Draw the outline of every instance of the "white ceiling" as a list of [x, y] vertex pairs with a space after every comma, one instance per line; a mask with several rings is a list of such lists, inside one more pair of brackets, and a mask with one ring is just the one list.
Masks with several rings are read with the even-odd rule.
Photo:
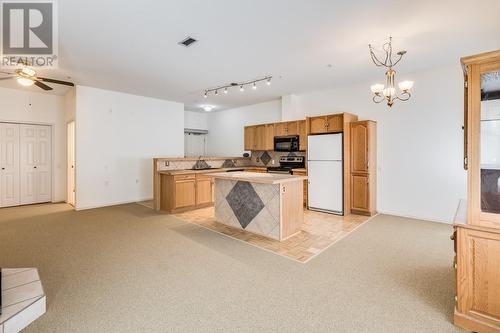
[[[409, 53], [395, 70], [404, 73], [450, 64], [458, 65], [461, 56], [500, 48], [500, 0], [425, 0], [415, 1], [369, 0], [347, 1], [317, 0], [213, 0], [141, 1], [119, 0], [59, 0], [59, 70], [41, 71], [40, 75], [64, 79], [69, 77], [78, 84], [183, 102], [188, 110], [200, 110], [200, 105], [211, 104], [219, 110], [271, 100], [283, 95], [324, 89], [340, 85], [367, 81], [367, 86], [382, 78], [383, 71], [372, 64], [369, 57], [367, 43], [381, 45], [389, 35], [393, 36], [395, 49], [406, 49]], [[248, 88], [243, 94], [236, 90], [227, 95], [221, 94], [217, 97], [203, 98], [204, 89], [232, 82], [254, 79], [266, 75], [274, 75], [273, 84], [269, 87], [264, 85], [255, 92]], [[187, 49], [176, 44], [188, 35], [198, 39], [198, 43]], [[18, 86], [15, 82], [0, 81], [1, 86]], [[59, 87], [54, 93], [64, 94], [67, 89]]]

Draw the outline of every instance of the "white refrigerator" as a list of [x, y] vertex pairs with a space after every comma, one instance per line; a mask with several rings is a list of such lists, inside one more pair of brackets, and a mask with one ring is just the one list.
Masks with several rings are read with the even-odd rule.
[[308, 136], [308, 176], [309, 180], [308, 193], [308, 202], [309, 209], [319, 211], [341, 215], [343, 215], [343, 135], [341, 134], [333, 134]]

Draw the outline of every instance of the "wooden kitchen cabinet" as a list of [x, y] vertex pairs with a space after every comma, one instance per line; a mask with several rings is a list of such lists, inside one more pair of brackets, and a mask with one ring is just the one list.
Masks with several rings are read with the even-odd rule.
[[298, 135], [298, 130], [297, 121], [293, 121], [291, 122], [287, 122], [275, 123], [274, 126], [275, 132], [275, 136], [281, 136]]
[[254, 130], [255, 136], [254, 142], [255, 142], [254, 146], [254, 150], [266, 150], [266, 142], [267, 136], [266, 125], [257, 125]]
[[351, 175], [350, 179], [351, 203], [351, 212], [360, 214], [373, 216], [376, 212], [376, 175], [377, 171], [376, 166], [376, 122], [372, 121], [357, 121], [350, 123], [350, 155]]
[[310, 134], [338, 133], [343, 132], [345, 120], [344, 118], [344, 114], [335, 114], [334, 115], [330, 115], [311, 117], [307, 118], [309, 133]]
[[362, 212], [370, 212], [370, 202], [369, 195], [370, 191], [369, 186], [369, 179], [367, 175], [351, 175], [351, 189], [352, 193], [351, 204], [351, 211]]
[[160, 184], [160, 209], [169, 213], [175, 213], [197, 208], [206, 207], [212, 205], [214, 201], [213, 180], [212, 178], [204, 174], [184, 174], [176, 175], [162, 174]]
[[297, 127], [298, 125], [299, 145], [299, 149], [302, 151], [306, 151], [307, 149], [307, 144], [308, 140], [307, 135], [306, 121], [304, 120], [300, 120], [302, 121], [298, 121]]
[[190, 179], [186, 180], [181, 180], [175, 181], [175, 198], [174, 203], [175, 201], [174, 209], [191, 206], [194, 206], [196, 203], [196, 183], [194, 179]]
[[214, 193], [213, 178], [203, 174], [196, 174], [196, 205], [210, 204], [214, 202]]
[[309, 124], [309, 133], [312, 134], [322, 134], [327, 132], [327, 128], [326, 123], [327, 125], [327, 120], [326, 116], [320, 116], [318, 117], [314, 117], [308, 118]]
[[256, 127], [254, 126], [247, 126], [245, 127], [244, 128], [244, 149], [248, 151], [255, 150], [256, 150], [256, 141], [255, 143], [256, 135]]

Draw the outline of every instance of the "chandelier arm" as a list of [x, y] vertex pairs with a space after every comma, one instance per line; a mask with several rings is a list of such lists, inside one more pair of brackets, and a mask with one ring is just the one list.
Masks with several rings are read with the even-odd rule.
[[395, 66], [400, 62], [403, 57], [404, 54], [401, 54], [397, 60], [393, 65], [394, 66]]
[[379, 60], [378, 60], [376, 56], [372, 50], [370, 50], [370, 55], [373, 62], [376, 66], [381, 67], [386, 67], [386, 65]]
[[403, 91], [399, 97], [398, 95], [398, 99], [402, 101], [406, 101], [410, 99], [411, 97], [411, 96], [410, 92], [406, 91], [404, 93]]
[[[373, 97], [373, 102], [378, 103], [380, 103], [384, 101], [385, 99], [382, 95], [378, 95], [376, 93]], [[381, 100], [377, 100], [377, 97], [381, 98], [379, 99]]]

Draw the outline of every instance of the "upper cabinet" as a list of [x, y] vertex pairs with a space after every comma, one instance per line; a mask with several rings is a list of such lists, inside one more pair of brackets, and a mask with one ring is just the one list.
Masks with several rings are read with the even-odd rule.
[[344, 114], [336, 114], [334, 115], [321, 116], [311, 117], [307, 118], [309, 126], [309, 134], [315, 134], [332, 133], [343, 132], [344, 126]]
[[262, 124], [264, 125], [248, 126], [244, 127], [244, 150], [273, 150], [274, 144], [274, 124]]
[[369, 165], [369, 154], [368, 156], [369, 148], [369, 141], [368, 122], [356, 122], [351, 125], [351, 171], [354, 173], [367, 173]]
[[256, 126], [247, 126], [245, 127], [244, 128], [244, 149], [249, 151], [252, 150], [256, 150], [255, 134], [256, 130]]
[[307, 142], [308, 144], [307, 133], [306, 122], [305, 120], [297, 121], [299, 140], [299, 149], [302, 150], [307, 150]]
[[286, 122], [276, 123], [274, 124], [275, 132], [275, 136], [283, 136], [296, 135], [298, 134], [298, 130], [297, 121], [293, 121], [291, 122]]

